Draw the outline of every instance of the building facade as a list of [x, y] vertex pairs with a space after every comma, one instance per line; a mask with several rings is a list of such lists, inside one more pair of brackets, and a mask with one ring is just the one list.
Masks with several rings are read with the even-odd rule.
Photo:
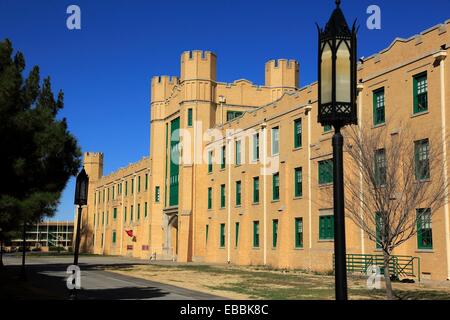
[[[333, 209], [329, 207], [329, 191], [332, 178], [329, 173], [332, 155], [330, 128], [323, 128], [317, 122], [317, 83], [299, 87], [299, 64], [292, 60], [272, 60], [265, 64], [265, 85], [258, 86], [245, 79], [225, 84], [216, 80], [216, 55], [207, 51], [190, 51], [182, 53], [180, 77], [158, 76], [151, 79], [151, 132], [150, 157], [103, 177], [103, 154], [87, 152], [84, 156], [85, 168], [90, 178], [88, 206], [83, 209], [83, 243], [85, 250], [100, 254], [130, 255], [134, 257], [251, 265], [268, 265], [280, 268], [297, 268], [323, 271], [333, 269]], [[445, 107], [450, 105], [450, 67], [446, 67], [450, 41], [450, 20], [408, 39], [397, 39], [386, 49], [367, 58], [362, 58], [358, 66], [358, 110], [361, 129], [377, 131], [388, 124], [394, 127], [396, 121], [407, 121], [424, 140], [431, 129], [440, 128], [446, 133], [449, 114]], [[420, 275], [434, 279], [450, 279], [450, 231], [448, 205], [433, 212], [432, 221], [426, 225], [428, 240], [413, 238], [396, 250], [395, 254], [420, 258]], [[370, 239], [354, 224], [347, 220], [347, 252], [351, 254], [381, 254], [374, 241]], [[447, 141], [444, 133], [439, 141], [429, 141], [446, 149]], [[447, 154], [442, 165], [447, 176]]]

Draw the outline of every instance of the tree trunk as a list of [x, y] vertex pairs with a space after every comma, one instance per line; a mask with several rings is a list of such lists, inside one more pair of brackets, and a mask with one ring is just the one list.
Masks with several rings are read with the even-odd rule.
[[390, 275], [390, 268], [389, 264], [390, 258], [391, 257], [390, 253], [384, 252], [384, 273], [386, 292], [386, 296], [387, 300], [394, 300], [394, 296], [393, 291]]
[[26, 280], [25, 260], [26, 254], [26, 223], [24, 220], [23, 225], [23, 233], [22, 252], [22, 262], [20, 278], [23, 280]]

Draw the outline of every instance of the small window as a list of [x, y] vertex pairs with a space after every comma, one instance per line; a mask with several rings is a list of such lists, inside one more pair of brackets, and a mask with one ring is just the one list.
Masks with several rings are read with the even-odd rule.
[[385, 123], [385, 93], [384, 88], [377, 90], [373, 92], [373, 115], [374, 125], [379, 125]]
[[272, 235], [273, 244], [272, 242], [273, 249], [277, 247], [278, 233], [278, 220], [276, 219], [275, 218], [272, 222], [272, 231], [273, 229]]
[[260, 243], [259, 240], [259, 221], [254, 221], [253, 224], [253, 247], [255, 248], [259, 248]]
[[188, 116], [187, 125], [188, 127], [192, 127], [193, 121], [193, 112], [192, 108], [189, 108], [188, 111]]
[[220, 247], [223, 248], [225, 247], [225, 224], [220, 224]]
[[375, 182], [377, 187], [384, 186], [386, 183], [387, 174], [386, 161], [386, 156], [385, 149], [380, 149], [375, 151], [374, 159], [375, 163], [374, 165], [375, 167], [374, 173], [375, 177]]
[[295, 248], [303, 248], [303, 222], [302, 218], [295, 218]]
[[260, 151], [259, 148], [259, 133], [257, 133], [253, 135], [253, 161], [259, 161], [259, 155]]
[[332, 126], [330, 125], [325, 125], [324, 127], [323, 125], [324, 131], [324, 133], [328, 133], [332, 131]]
[[416, 209], [417, 215], [417, 229], [418, 249], [433, 249], [432, 230], [432, 222], [431, 209], [427, 208], [427, 209]]
[[230, 121], [241, 116], [242, 116], [243, 112], [237, 111], [227, 111], [227, 121]]
[[225, 204], [226, 200], [225, 195], [225, 184], [222, 184], [221, 187], [221, 208], [225, 208]]
[[155, 202], [159, 203], [160, 201], [160, 188], [159, 186], [155, 186]]
[[424, 112], [428, 110], [428, 88], [427, 73], [423, 73], [418, 75], [414, 76], [413, 82], [414, 98], [414, 114]]
[[212, 187], [209, 187], [208, 190], [208, 208], [209, 210], [212, 209]]
[[116, 230], [112, 231], [112, 243], [115, 244], [116, 242], [116, 231], [114, 231]]
[[429, 151], [429, 143], [428, 139], [423, 139], [415, 142], [415, 171], [417, 180], [426, 180], [430, 178], [430, 174]]
[[301, 119], [298, 119], [294, 121], [294, 148], [298, 148], [302, 147], [302, 123]]
[[253, 180], [253, 203], [259, 203], [259, 177], [254, 177]]
[[334, 217], [333, 215], [330, 215], [326, 216], [320, 216], [319, 219], [319, 229], [320, 227], [319, 234], [319, 239], [322, 240], [333, 240], [334, 238]]
[[278, 155], [279, 153], [279, 127], [275, 127], [271, 129], [272, 147], [272, 155]]
[[241, 191], [242, 184], [241, 186], [241, 181], [236, 181], [236, 206], [240, 206], [241, 204], [241, 196], [242, 190]]
[[319, 185], [321, 185], [333, 183], [333, 163], [332, 159], [329, 160], [319, 161], [318, 165]]
[[279, 173], [275, 173], [274, 175], [273, 173], [273, 180], [272, 178], [273, 186], [272, 184], [273, 189], [272, 200], [274, 201], [278, 201], [280, 198], [280, 186]]
[[116, 220], [117, 216], [117, 208], [114, 208], [113, 211], [113, 219]]
[[299, 168], [295, 168], [294, 175], [294, 196], [297, 198], [302, 197], [302, 169], [301, 167]]

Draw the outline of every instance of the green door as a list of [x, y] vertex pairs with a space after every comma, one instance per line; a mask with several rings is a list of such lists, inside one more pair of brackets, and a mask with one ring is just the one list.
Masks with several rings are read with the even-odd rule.
[[180, 136], [179, 132], [180, 124], [180, 119], [176, 117], [171, 123], [171, 127], [170, 156], [170, 179], [169, 188], [170, 192], [169, 201], [169, 206], [174, 206], [178, 205], [178, 201], [179, 197], [178, 195], [179, 185], [179, 148]]

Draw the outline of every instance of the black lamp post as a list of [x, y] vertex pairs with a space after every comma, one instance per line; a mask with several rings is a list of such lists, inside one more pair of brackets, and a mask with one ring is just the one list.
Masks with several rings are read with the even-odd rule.
[[78, 265], [78, 260], [80, 241], [80, 229], [82, 210], [82, 205], [87, 205], [88, 191], [88, 187], [89, 179], [83, 167], [83, 168], [78, 175], [76, 181], [75, 199], [74, 204], [78, 206], [77, 225], [76, 238], [74, 254], [74, 265]]
[[318, 89], [318, 122], [324, 126], [329, 125], [333, 126], [335, 130], [332, 142], [333, 148], [333, 178], [334, 210], [334, 231], [335, 239], [334, 243], [335, 255], [335, 287], [337, 300], [347, 300], [346, 250], [345, 237], [344, 186], [343, 173], [343, 137], [340, 130], [347, 125], [357, 124], [356, 95], [356, 49], [357, 41], [355, 24], [350, 31], [340, 5], [341, 0], [336, 0], [336, 8], [333, 12], [330, 19], [324, 29], [319, 28]]

